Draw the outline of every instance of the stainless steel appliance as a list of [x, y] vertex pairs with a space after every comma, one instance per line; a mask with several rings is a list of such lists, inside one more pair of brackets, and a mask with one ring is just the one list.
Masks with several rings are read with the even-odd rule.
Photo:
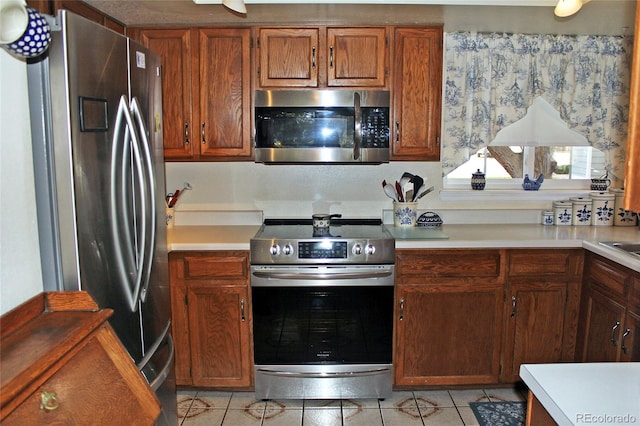
[[359, 91], [343, 90], [299, 90], [255, 91], [255, 161], [265, 163], [382, 163], [389, 161], [389, 115], [390, 95], [388, 91]]
[[162, 104], [160, 60], [147, 49], [120, 35], [90, 21], [63, 10], [54, 18], [49, 17], [53, 32], [48, 54], [28, 63], [28, 77], [40, 246], [45, 290], [85, 290], [102, 306], [115, 310], [110, 322], [136, 364], [155, 390], [164, 407], [158, 424], [177, 424], [177, 415], [170, 317], [170, 300], [164, 215], [164, 172], [161, 118]]
[[267, 220], [250, 243], [256, 398], [268, 399], [388, 398], [392, 390], [392, 342], [395, 242], [379, 220], [364, 220], [334, 219], [328, 228], [314, 228], [311, 220]]

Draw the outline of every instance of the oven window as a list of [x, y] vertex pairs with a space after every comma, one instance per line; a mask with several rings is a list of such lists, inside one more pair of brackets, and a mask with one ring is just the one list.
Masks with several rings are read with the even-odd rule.
[[292, 107], [290, 108], [256, 108], [256, 145], [260, 148], [316, 148], [321, 147], [352, 148], [354, 144], [354, 115], [353, 108], [338, 107], [317, 109], [312, 108]]
[[393, 311], [393, 286], [377, 287], [315, 287], [275, 287], [253, 288], [253, 314], [255, 363], [261, 365], [278, 364], [282, 365], [303, 364], [342, 364], [391, 363]]

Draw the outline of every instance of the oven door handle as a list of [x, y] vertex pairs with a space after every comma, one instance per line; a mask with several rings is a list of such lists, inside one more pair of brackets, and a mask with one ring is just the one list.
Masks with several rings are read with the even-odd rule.
[[385, 270], [383, 271], [348, 273], [323, 273], [319, 272], [307, 273], [284, 273], [261, 271], [254, 271], [253, 274], [255, 277], [268, 279], [291, 280], [333, 280], [356, 279], [364, 279], [385, 278], [390, 277], [394, 272], [389, 270]]
[[362, 376], [366, 376], [382, 374], [391, 370], [387, 367], [385, 367], [368, 370], [352, 372], [298, 372], [274, 370], [261, 368], [257, 368], [257, 372], [267, 375], [286, 377], [322, 378], [348, 378]]

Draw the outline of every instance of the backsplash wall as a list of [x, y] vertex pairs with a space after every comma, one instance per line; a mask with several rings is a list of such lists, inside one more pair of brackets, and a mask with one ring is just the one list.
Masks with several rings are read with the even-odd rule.
[[[395, 162], [379, 165], [267, 165], [246, 162], [212, 162], [190, 163], [166, 163], [166, 179], [168, 192], [183, 188], [185, 181], [193, 188], [182, 195], [176, 205], [177, 217], [183, 212], [192, 210], [205, 211], [262, 211], [265, 217], [309, 217], [315, 213], [340, 213], [345, 217], [360, 217], [381, 218], [384, 210], [391, 210], [392, 202], [383, 192], [381, 183], [384, 179], [395, 182], [405, 171], [422, 176], [429, 185], [434, 185], [435, 191], [420, 200], [417, 209], [439, 212], [447, 224], [448, 217], [458, 223], [485, 223], [502, 222], [501, 218], [495, 216], [495, 210], [503, 210], [513, 217], [513, 211], [520, 211], [522, 215], [511, 219], [521, 222], [537, 221], [541, 210], [550, 208], [550, 201], [533, 197], [529, 200], [523, 200], [521, 196], [492, 199], [490, 193], [478, 194], [476, 190], [472, 195], [482, 195], [482, 198], [472, 197], [468, 200], [442, 200], [438, 192], [442, 189], [441, 167], [439, 162]], [[494, 221], [483, 219], [470, 212], [485, 211]], [[517, 191], [519, 196], [526, 191]]]

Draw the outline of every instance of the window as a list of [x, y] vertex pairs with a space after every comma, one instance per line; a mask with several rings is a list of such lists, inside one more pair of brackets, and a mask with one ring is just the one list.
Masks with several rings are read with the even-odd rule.
[[[469, 187], [471, 174], [479, 169], [487, 174], [487, 188], [513, 189], [520, 188], [525, 173], [532, 179], [543, 173], [545, 180], [544, 189], [589, 188], [588, 179], [608, 175], [615, 187], [623, 184], [631, 66], [632, 38], [620, 36], [585, 36], [476, 33], [446, 33], [445, 38], [445, 55], [442, 144], [442, 165], [445, 188]], [[537, 119], [532, 124], [525, 118], [538, 100], [543, 100]], [[549, 128], [564, 126], [561, 137], [544, 134]]]

